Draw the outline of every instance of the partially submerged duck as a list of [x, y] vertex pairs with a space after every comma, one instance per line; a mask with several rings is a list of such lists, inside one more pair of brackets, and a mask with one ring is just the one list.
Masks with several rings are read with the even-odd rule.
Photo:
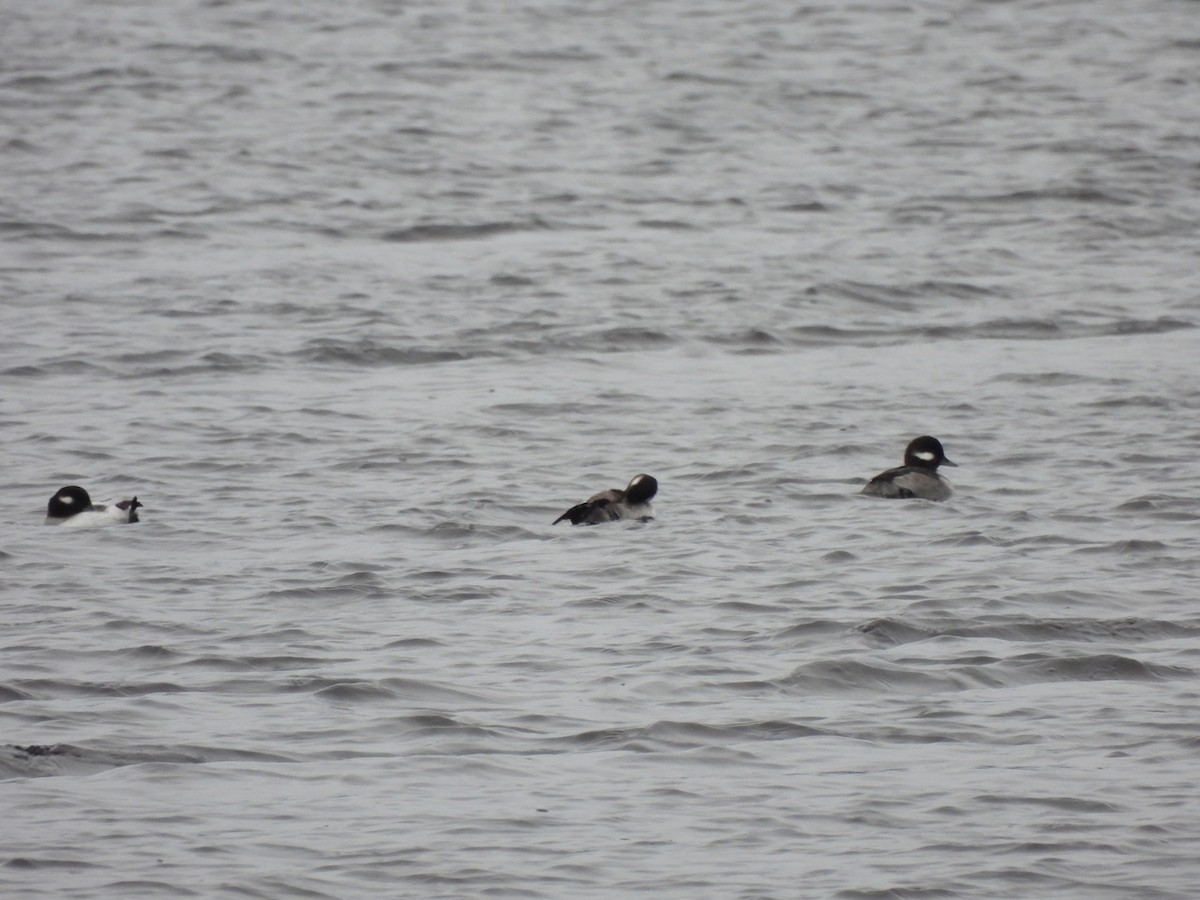
[[555, 520], [552, 525], [567, 519], [573, 525], [585, 524], [590, 525], [626, 519], [649, 520], [653, 518], [653, 510], [649, 501], [657, 494], [658, 485], [656, 479], [650, 475], [639, 474], [632, 479], [624, 490], [612, 489], [595, 494], [586, 501], [570, 508]]
[[886, 470], [869, 481], [861, 493], [870, 496], [901, 499], [924, 499], [938, 501], [948, 499], [953, 493], [948, 482], [936, 472], [940, 464], [957, 468], [957, 464], [948, 459], [939, 440], [930, 436], [920, 436], [911, 441], [905, 451], [903, 466]]
[[143, 506], [136, 497], [109, 504], [93, 504], [87, 491], [81, 487], [73, 485], [60, 488], [50, 500], [44, 524], [74, 527], [135, 523], [139, 521], [137, 510]]

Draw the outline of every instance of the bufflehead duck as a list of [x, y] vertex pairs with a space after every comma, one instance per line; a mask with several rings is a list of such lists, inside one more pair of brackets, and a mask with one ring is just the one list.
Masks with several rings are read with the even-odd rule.
[[625, 490], [613, 489], [597, 493], [584, 502], [572, 507], [555, 520], [552, 525], [568, 519], [573, 525], [584, 524], [589, 525], [625, 519], [651, 520], [654, 513], [649, 501], [656, 495], [658, 487], [656, 479], [650, 475], [639, 474], [632, 479]]
[[946, 457], [941, 442], [932, 436], [920, 436], [911, 441], [905, 451], [903, 466], [887, 470], [874, 477], [862, 490], [861, 494], [887, 498], [916, 498], [938, 501], [948, 499], [952, 493], [950, 485], [936, 473], [939, 465], [958, 466]]
[[136, 496], [110, 505], [93, 505], [88, 492], [81, 487], [72, 485], [61, 488], [49, 501], [47, 515], [44, 524], [75, 527], [112, 524], [135, 523], [140, 520], [136, 510], [142, 507]]

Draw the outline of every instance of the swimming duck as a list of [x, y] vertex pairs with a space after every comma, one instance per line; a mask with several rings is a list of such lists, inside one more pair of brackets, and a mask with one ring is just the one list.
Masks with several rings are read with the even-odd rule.
[[648, 474], [637, 474], [624, 490], [612, 489], [595, 494], [586, 501], [570, 508], [555, 520], [552, 525], [568, 519], [573, 525], [584, 524], [590, 525], [625, 519], [651, 520], [654, 512], [649, 501], [656, 495], [658, 487], [656, 479]]

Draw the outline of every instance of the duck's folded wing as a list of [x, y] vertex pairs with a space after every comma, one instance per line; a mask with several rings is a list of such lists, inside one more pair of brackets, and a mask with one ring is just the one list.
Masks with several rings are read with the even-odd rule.
[[581, 503], [569, 509], [557, 518], [552, 524], [557, 524], [562, 521], [567, 520], [572, 524], [579, 524], [586, 519], [590, 506], [588, 503]]
[[595, 524], [600, 522], [609, 521], [616, 517], [609, 508], [618, 499], [621, 492], [614, 490], [610, 490], [596, 494], [583, 503], [576, 505], [565, 512], [551, 524], [557, 524], [565, 519], [570, 521], [572, 525], [585, 524]]
[[883, 472], [871, 479], [861, 492], [866, 495], [888, 498], [911, 499], [916, 495], [904, 484], [904, 476], [914, 471], [909, 467], [897, 467]]

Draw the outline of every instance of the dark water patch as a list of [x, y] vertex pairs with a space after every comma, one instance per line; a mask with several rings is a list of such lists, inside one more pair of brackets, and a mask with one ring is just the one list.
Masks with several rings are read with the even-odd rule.
[[381, 573], [391, 570], [389, 565], [361, 560], [344, 560], [331, 563], [320, 560], [314, 560], [309, 566], [319, 571], [333, 570], [344, 571], [357, 575], [364, 573]]
[[185, 351], [172, 349], [160, 349], [158, 350], [120, 353], [113, 358], [118, 362], [125, 364], [139, 364], [164, 363], [189, 358], [189, 354]]
[[1124, 318], [1105, 325], [1097, 326], [1097, 334], [1101, 336], [1122, 336], [1152, 334], [1163, 334], [1179, 330], [1188, 330], [1196, 327], [1195, 322], [1168, 316], [1161, 316], [1151, 320], [1128, 318]]
[[393, 700], [399, 698], [395, 692], [377, 682], [367, 682], [341, 682], [313, 691], [313, 696], [321, 699], [345, 703], [352, 703], [375, 702], [382, 700]]
[[125, 243], [142, 241], [143, 236], [139, 233], [84, 231], [49, 222], [21, 221], [0, 221], [0, 237], [7, 241], [45, 241], [70, 244]]
[[409, 573], [410, 580], [422, 581], [432, 583], [447, 583], [459, 577], [460, 573], [451, 571], [436, 569], [425, 569]]
[[35, 871], [44, 870], [52, 872], [57, 871], [78, 872], [101, 868], [106, 868], [106, 866], [81, 860], [60, 858], [50, 858], [14, 857], [3, 863], [4, 867], [29, 871]]
[[787, 345], [800, 348], [836, 345], [884, 345], [898, 342], [894, 330], [871, 327], [848, 328], [819, 324], [794, 326], [785, 330], [779, 337]]
[[793, 203], [785, 204], [775, 207], [776, 211], [788, 213], [822, 213], [831, 211], [832, 207], [824, 203], [817, 201], [801, 201]]
[[820, 640], [824, 641], [830, 638], [846, 634], [852, 627], [849, 623], [830, 619], [810, 619], [803, 621], [797, 622], [772, 633], [772, 639], [786, 641], [794, 641], [800, 639], [808, 641]]
[[1011, 373], [1001, 374], [988, 379], [989, 383], [1012, 383], [1031, 386], [1053, 387], [1083, 385], [1122, 385], [1130, 383], [1128, 379], [1118, 378], [1101, 378], [1073, 373], [1054, 371], [1031, 373]]
[[831, 563], [848, 563], [857, 562], [860, 558], [859, 556], [850, 551], [842, 550], [835, 550], [827, 553], [822, 556], [822, 560]]
[[335, 700], [351, 702], [403, 701], [411, 703], [435, 703], [468, 701], [476, 703], [485, 701], [484, 695], [421, 680], [395, 677], [375, 680], [350, 680], [316, 676], [293, 678], [286, 687], [286, 691], [309, 693], [327, 700]]
[[198, 319], [215, 317], [240, 312], [239, 304], [231, 300], [219, 300], [211, 302], [194, 302], [184, 306], [169, 307], [154, 305], [138, 310], [137, 314], [172, 319]]
[[[1100, 681], [1122, 681], [1145, 682], [1192, 677], [1195, 673], [1186, 668], [1145, 663], [1136, 659], [1115, 654], [1100, 654], [1076, 657], [1066, 657], [1047, 654], [1029, 654], [1004, 661], [989, 669], [984, 680], [990, 684], [997, 672], [991, 670], [997, 667], [1003, 683], [1047, 683], [1071, 681], [1089, 682]], [[981, 668], [976, 674], [984, 674]]]
[[1154, 454], [1138, 452], [1120, 454], [1119, 458], [1122, 462], [1137, 466], [1148, 465], [1170, 465], [1177, 461], [1177, 457], [1158, 454]]
[[1125, 852], [1127, 848], [1108, 843], [1080, 840], [1065, 840], [1060, 842], [1040, 841], [1024, 841], [998, 847], [993, 850], [1001, 854], [1047, 856], [1059, 853], [1096, 853], [1108, 856], [1118, 856]]
[[945, 636], [973, 639], [994, 639], [1015, 642], [1068, 642], [1089, 643], [1118, 641], [1124, 643], [1149, 642], [1170, 639], [1200, 639], [1200, 624], [1191, 625], [1168, 621], [1132, 617], [1112, 620], [1078, 619], [1016, 619], [1001, 617], [990, 621], [960, 620], [937, 622], [924, 622], [893, 618], [880, 618], [859, 626], [858, 630], [882, 646], [894, 646]]
[[1051, 609], [1065, 609], [1077, 605], [1087, 606], [1096, 601], [1096, 593], [1075, 589], [1059, 589], [1055, 590], [1015, 592], [1001, 598], [1010, 608]]
[[599, 594], [577, 599], [565, 600], [562, 605], [570, 608], [591, 609], [621, 608], [633, 611], [670, 608], [670, 604], [663, 606], [647, 602], [643, 599], [631, 597], [627, 594]]
[[644, 327], [626, 326], [599, 330], [594, 332], [547, 341], [544, 349], [562, 350], [567, 349], [582, 351], [623, 351], [652, 349], [673, 345], [679, 341], [676, 337], [656, 329]]
[[1018, 466], [1040, 461], [1044, 458], [1042, 454], [1033, 450], [1023, 450], [1025, 451], [1007, 452], [996, 457], [993, 464], [998, 468], [1003, 465]]
[[931, 337], [958, 339], [971, 338], [1007, 339], [1046, 339], [1064, 337], [1068, 334], [1063, 322], [1054, 319], [1020, 318], [1003, 317], [963, 326], [934, 327], [925, 330], [926, 334]]
[[930, 542], [935, 545], [967, 547], [986, 546], [1002, 546], [1004, 542], [997, 538], [979, 531], [972, 531], [961, 534], [952, 535]]
[[42, 146], [34, 144], [21, 138], [11, 138], [0, 142], [0, 152], [22, 154], [37, 154], [42, 152]]
[[839, 900], [933, 900], [937, 898], [966, 896], [958, 889], [914, 886], [910, 887], [891, 887], [876, 889], [842, 889], [831, 895]]
[[131, 648], [120, 652], [123, 656], [134, 659], [157, 660], [171, 660], [180, 658], [181, 654], [160, 645], [145, 645]]
[[1074, 547], [1091, 543], [1083, 538], [1075, 538], [1060, 534], [1048, 533], [997, 541], [999, 545], [1005, 547], [1028, 547], [1032, 548], [1059, 547]]
[[970, 196], [940, 196], [933, 198], [938, 203], [966, 205], [974, 209], [989, 206], [1006, 206], [1039, 205], [1047, 202], [1107, 206], [1129, 206], [1138, 204], [1141, 200], [1129, 193], [1113, 190], [1103, 190], [1092, 186], [1063, 184], [1036, 189], [1028, 189], [995, 194]]
[[178, 241], [202, 241], [208, 239], [208, 233], [197, 228], [165, 227], [146, 231], [137, 231], [132, 233], [144, 240], [159, 239]]
[[88, 360], [69, 358], [57, 360], [41, 362], [36, 365], [26, 365], [4, 370], [0, 374], [21, 377], [58, 376], [63, 375], [96, 377], [101, 376], [110, 376], [114, 374], [112, 369]]
[[[540, 63], [564, 63], [597, 62], [608, 59], [605, 55], [577, 45], [561, 47], [523, 50], [514, 53], [513, 57], [519, 60]], [[556, 72], [561, 70], [555, 65], [545, 69], [549, 72]]]
[[615, 750], [619, 749], [646, 752], [650, 750], [644, 740], [644, 728], [605, 728], [603, 729], [590, 730], [551, 740], [549, 744], [561, 743], [573, 748], [600, 750]]
[[856, 660], [821, 660], [803, 665], [775, 683], [780, 687], [798, 693], [871, 693], [879, 691], [940, 691], [955, 688], [956, 684], [952, 679], [911, 668], [868, 663]]
[[153, 77], [153, 72], [134, 66], [99, 66], [59, 74], [51, 78], [44, 76], [27, 76], [22, 80], [33, 80], [39, 83], [48, 82], [67, 85], [85, 85], [90, 82], [121, 82], [131, 80], [142, 81]]
[[477, 240], [507, 234], [536, 231], [550, 230], [551, 226], [545, 220], [535, 216], [523, 221], [501, 221], [469, 224], [431, 223], [390, 230], [381, 234], [381, 240], [400, 243], [444, 241]]
[[[478, 750], [487, 747], [496, 748], [505, 735], [495, 729], [460, 721], [452, 716], [432, 713], [395, 717], [379, 723], [374, 730], [400, 739], [423, 738], [432, 738], [440, 743], [448, 739], [471, 739]], [[439, 749], [452, 755], [464, 752], [463, 745], [442, 745]]]
[[1147, 494], [1123, 502], [1115, 507], [1115, 511], [1123, 513], [1150, 513], [1156, 518], [1171, 521], [1190, 521], [1200, 518], [1200, 497], [1183, 497], [1159, 494]]
[[[368, 526], [367, 531], [371, 533], [380, 533], [394, 539], [418, 539], [425, 536], [428, 530], [424, 525], [410, 525], [392, 522], [385, 522], [380, 524]], [[406, 474], [410, 469], [397, 463], [395, 466], [374, 466], [370, 465], [338, 466], [331, 467], [331, 471], [360, 470], [369, 470], [382, 468], [398, 470], [403, 470]]]
[[1124, 396], [1112, 397], [1107, 397], [1096, 400], [1084, 402], [1079, 405], [1086, 408], [1107, 410], [1129, 408], [1172, 409], [1175, 405], [1176, 401], [1171, 398], [1155, 395], [1129, 394]]
[[257, 672], [288, 671], [300, 669], [308, 671], [330, 663], [329, 657], [283, 656], [259, 656], [237, 657], [206, 655], [187, 660], [181, 664], [185, 666], [217, 671], [234, 672], [253, 671]]
[[308, 342], [303, 348], [290, 354], [291, 357], [310, 364], [369, 367], [425, 365], [461, 361], [471, 358], [472, 354], [459, 351], [421, 347], [398, 347], [382, 344], [371, 339], [346, 340], [331, 338], [319, 338]]
[[1107, 544], [1081, 547], [1071, 552], [1081, 554], [1143, 554], [1168, 550], [1170, 546], [1158, 540], [1148, 540], [1131, 539], [1112, 542]]
[[154, 42], [144, 46], [143, 50], [154, 54], [163, 53], [172, 58], [189, 57], [200, 63], [239, 64], [256, 64], [271, 61], [285, 61], [291, 58], [289, 54], [259, 48], [212, 42], [196, 43], [166, 42]]
[[[193, 155], [191, 151], [184, 147], [173, 147], [169, 148], [153, 148], [144, 150], [143, 155], [149, 158], [187, 161], [192, 159]], [[178, 211], [172, 214], [179, 215]]]
[[161, 366], [137, 367], [120, 374], [123, 379], [149, 382], [217, 373], [226, 374], [245, 374], [265, 369], [270, 364], [262, 357], [248, 354], [238, 355], [218, 353], [204, 355], [199, 362], [170, 367]]
[[182, 896], [203, 896], [182, 884], [146, 879], [136, 879], [108, 882], [100, 886], [106, 896], [115, 897], [119, 896], [132, 899], [141, 896], [147, 897]]
[[661, 77], [664, 82], [680, 82], [684, 83], [737, 88], [745, 88], [748, 83], [742, 79], [725, 76], [718, 76], [708, 72], [685, 70], [674, 70]]
[[377, 571], [353, 571], [341, 576], [336, 580], [335, 584], [348, 587], [374, 587], [378, 586], [383, 582]]
[[74, 767], [73, 760], [81, 755], [73, 746], [64, 744], [44, 745], [10, 745], [0, 746], [0, 779], [36, 777], [60, 774]]
[[577, 748], [647, 752], [667, 750], [686, 750], [762, 741], [776, 741], [829, 735], [829, 731], [785, 720], [774, 720], [716, 726], [702, 723], [673, 721], [666, 720], [641, 727], [610, 728], [589, 730], [551, 740], [550, 744], [566, 744]]
[[[988, 654], [974, 654], [938, 663], [938, 669], [931, 670], [929, 659], [900, 660], [890, 665], [853, 660], [821, 661], [804, 665], [786, 677], [771, 683], [735, 683], [726, 686], [738, 689], [773, 687], [799, 693], [840, 694], [936, 692], [1061, 682], [1125, 681], [1145, 682], [1192, 677], [1194, 673], [1188, 668], [1151, 664], [1116, 654], [1100, 654], [1074, 657], [1046, 654], [1031, 654], [1010, 658], [1002, 658]], [[894, 628], [891, 633], [908, 642], [922, 639], [920, 635]]]
[[277, 589], [266, 592], [259, 597], [263, 600], [269, 602], [277, 600], [293, 600], [316, 601], [353, 600], [365, 598], [381, 599], [391, 595], [373, 584], [337, 584], [322, 586], [309, 586]]
[[890, 595], [920, 594], [928, 591], [929, 587], [926, 583], [894, 583], [881, 586], [881, 591]]
[[233, 373], [242, 373], [256, 371], [267, 365], [267, 360], [263, 357], [253, 354], [236, 354], [225, 352], [214, 351], [201, 355], [199, 364], [182, 367], [178, 372], [186, 375], [212, 372]]
[[910, 312], [915, 311], [913, 296], [900, 285], [844, 281], [814, 285], [813, 294], [825, 298], [848, 301], [870, 306], [881, 306], [889, 309]]
[[[310, 407], [302, 407], [295, 411], [300, 414], [321, 418], [335, 418], [353, 421], [372, 421], [371, 417], [364, 414], [333, 409]], [[257, 410], [266, 413], [274, 413], [270, 407], [262, 407]]]
[[720, 346], [731, 348], [736, 352], [751, 353], [762, 353], [775, 351], [784, 346], [785, 342], [778, 336], [761, 328], [749, 328], [730, 334], [721, 334], [705, 336], [704, 340], [709, 343]]
[[664, 745], [684, 748], [721, 745], [731, 743], [789, 740], [830, 734], [825, 730], [786, 720], [766, 720], [760, 721], [715, 725], [694, 722], [662, 721], [657, 722], [642, 731]]
[[[253, 887], [239, 884], [237, 892], [249, 898], [289, 898], [289, 900], [345, 900], [346, 894], [341, 890], [336, 890], [332, 893], [317, 889], [309, 885], [310, 879], [303, 875], [293, 878], [256, 877], [253, 881]], [[381, 879], [367, 867], [368, 877], [374, 876], [377, 881]], [[155, 892], [149, 895], [153, 898], [165, 895]], [[386, 878], [390, 881], [392, 877], [390, 873]]]
[[538, 283], [534, 278], [526, 276], [507, 273], [499, 273], [489, 278], [489, 283], [499, 286], [510, 287], [518, 287], [522, 288], [531, 287]]
[[60, 745], [32, 745], [26, 746], [10, 745], [11, 749], [16, 752], [18, 756], [25, 757], [44, 757], [62, 754], [66, 752], [65, 748]]
[[[923, 745], [974, 741], [978, 736], [971, 732], [965, 732], [961, 735], [949, 734], [944, 727], [944, 723], [939, 723], [936, 730], [916, 730], [907, 726], [870, 725], [864, 728], [855, 728], [853, 734], [855, 738], [867, 740], [881, 744], [919, 744]], [[1017, 744], [1031, 742], [1023, 739], [1014, 740], [1009, 734], [992, 740], [992, 744]]]
[[26, 691], [13, 686], [0, 684], [0, 703], [5, 703], [17, 701], [21, 701], [33, 699], [34, 695]]
[[[1065, 511], [1058, 511], [1055, 515], [1056, 521], [1099, 526], [1111, 524], [1111, 520], [1107, 516]], [[1092, 464], [1099, 465], [1110, 465], [1098, 461]]]
[[441, 647], [446, 645], [441, 641], [430, 638], [403, 638], [385, 643], [382, 649], [389, 650], [414, 649], [420, 648]]
[[693, 224], [679, 220], [655, 219], [644, 219], [637, 222], [638, 227], [654, 230], [670, 230], [681, 231], [696, 230], [697, 226]]
[[[283, 627], [274, 629], [267, 629], [254, 632], [227, 634], [223, 636], [223, 640], [233, 643], [251, 643], [257, 646], [262, 643], [281, 645], [304, 643], [317, 643], [319, 639], [318, 635], [298, 627]], [[262, 657], [266, 659], [271, 657]]]
[[166, 682], [148, 682], [144, 683], [124, 682], [119, 684], [107, 683], [71, 681], [63, 679], [30, 679], [20, 683], [19, 690], [31, 692], [33, 698], [43, 699], [53, 697], [134, 697], [164, 693], [183, 693], [192, 689], [177, 684]]
[[568, 414], [574, 414], [583, 417], [605, 415], [611, 413], [612, 406], [608, 403], [591, 403], [587, 402], [573, 403], [569, 401], [549, 402], [527, 401], [529, 402], [511, 402], [492, 405], [486, 408], [490, 412], [500, 414], [506, 417], [556, 417]]
[[[101, 627], [105, 629], [116, 631], [135, 631], [142, 633], [149, 631], [154, 631], [168, 638], [178, 638], [182, 636], [208, 636], [212, 633], [209, 629], [173, 622], [169, 624], [163, 624], [140, 619], [134, 619], [123, 617], [117, 617], [105, 620]], [[178, 581], [173, 577], [162, 579], [145, 579], [144, 583], [161, 584], [171, 586], [175, 585]]]
[[442, 521], [425, 530], [427, 534], [442, 541], [451, 540], [460, 540], [468, 538], [486, 541], [490, 539], [501, 540], [531, 533], [517, 525], [493, 525]]
[[926, 640], [938, 634], [936, 630], [922, 627], [896, 619], [884, 618], [875, 620], [859, 626], [859, 631], [868, 636], [876, 643], [883, 646], [894, 646]]
[[52, 223], [20, 220], [0, 220], [0, 237], [6, 240], [49, 239], [65, 238], [73, 233], [69, 229]]
[[771, 604], [741, 600], [730, 600], [716, 603], [715, 608], [736, 612], [742, 612], [755, 614], [759, 613], [766, 614], [776, 613], [786, 609], [786, 606], [779, 604]]
[[1091, 814], [1121, 813], [1124, 809], [1120, 805], [1091, 799], [1066, 796], [1041, 796], [1037, 797], [988, 794], [981, 794], [974, 798], [975, 802], [991, 806], [1027, 806], [1045, 809], [1051, 809], [1065, 812]]
[[870, 306], [880, 306], [893, 310], [916, 312], [918, 303], [933, 299], [962, 300], [986, 299], [997, 295], [995, 290], [981, 285], [956, 281], [926, 280], [918, 282], [896, 283], [875, 283], [851, 281], [840, 281], [817, 284], [811, 290], [812, 295], [852, 301]]
[[1193, 322], [1166, 316], [1150, 319], [1121, 318], [1104, 322], [1078, 321], [1067, 315], [1060, 318], [1022, 318], [1006, 317], [959, 325], [894, 325], [884, 328], [869, 324], [853, 327], [813, 324], [794, 326], [779, 333], [778, 337], [784, 344], [797, 347], [812, 347], [832, 345], [887, 346], [923, 341], [1005, 340], [1053, 340], [1166, 333], [1195, 327]]
[[9, 746], [0, 749], [0, 777], [42, 777], [58, 775], [88, 775], [123, 767], [148, 764], [193, 765], [211, 762], [294, 762], [295, 757], [278, 754], [219, 747], [196, 747], [190, 746], [168, 747], [152, 745], [118, 749], [104, 749], [59, 743], [52, 745]]

